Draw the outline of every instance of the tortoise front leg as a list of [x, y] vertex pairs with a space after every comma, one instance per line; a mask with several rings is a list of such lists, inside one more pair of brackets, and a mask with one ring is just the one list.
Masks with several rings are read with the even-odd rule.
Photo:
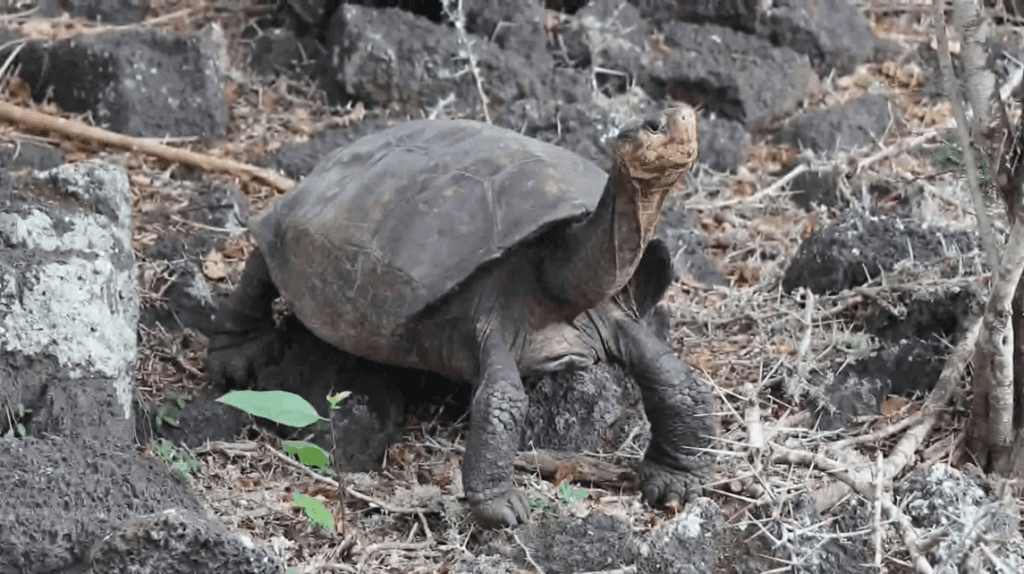
[[521, 425], [527, 408], [527, 399], [516, 364], [507, 347], [491, 336], [481, 344], [478, 379], [475, 384], [470, 426], [463, 465], [463, 483], [471, 509], [478, 523], [487, 527], [515, 526], [528, 520], [528, 511], [525, 499], [512, 485], [511, 462], [517, 450]]
[[653, 506], [685, 503], [695, 498], [714, 475], [714, 455], [706, 451], [714, 443], [713, 398], [710, 388], [662, 341], [636, 320], [624, 318], [618, 322], [616, 330], [619, 358], [640, 387], [646, 414], [651, 426], [652, 439], [639, 470], [644, 499]]
[[216, 314], [209, 338], [209, 357], [207, 363], [207, 372], [214, 381], [236, 386], [246, 385], [260, 367], [275, 362], [280, 356], [282, 349], [281, 335], [275, 327], [271, 306], [280, 293], [273, 282], [265, 259], [258, 249], [253, 251], [247, 260], [240, 281], [230, 296], [222, 302]]

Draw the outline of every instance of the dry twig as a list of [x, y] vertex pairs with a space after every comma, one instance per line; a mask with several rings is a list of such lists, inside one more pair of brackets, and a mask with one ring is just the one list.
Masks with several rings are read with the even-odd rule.
[[56, 133], [73, 140], [82, 140], [129, 151], [135, 153], [144, 153], [173, 163], [177, 163], [209, 172], [226, 173], [242, 179], [254, 181], [274, 188], [282, 192], [290, 190], [296, 184], [292, 180], [272, 171], [241, 162], [168, 146], [147, 140], [121, 134], [93, 126], [77, 120], [62, 118], [0, 101], [0, 118], [7, 120], [27, 130]]

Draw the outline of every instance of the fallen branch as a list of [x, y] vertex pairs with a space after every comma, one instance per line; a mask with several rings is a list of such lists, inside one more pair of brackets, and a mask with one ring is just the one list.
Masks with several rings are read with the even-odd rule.
[[914, 458], [916, 452], [938, 420], [939, 414], [944, 410], [959, 386], [961, 379], [974, 352], [982, 322], [982, 315], [973, 315], [967, 320], [960, 340], [947, 359], [935, 387], [927, 398], [920, 412], [924, 413], [920, 422], [903, 435], [886, 458], [885, 463], [885, 475], [889, 480], [900, 473]]
[[73, 140], [82, 140], [137, 153], [141, 153], [208, 172], [225, 173], [244, 179], [264, 184], [282, 192], [292, 189], [295, 185], [294, 181], [271, 170], [236, 161], [173, 147], [95, 127], [77, 120], [62, 118], [0, 101], [0, 118], [9, 121], [23, 129], [40, 132], [56, 133]]
[[521, 452], [513, 461], [513, 467], [531, 472], [539, 472], [543, 477], [561, 482], [567, 480], [609, 488], [617, 488], [636, 485], [636, 475], [632, 470], [584, 455], [546, 451]]

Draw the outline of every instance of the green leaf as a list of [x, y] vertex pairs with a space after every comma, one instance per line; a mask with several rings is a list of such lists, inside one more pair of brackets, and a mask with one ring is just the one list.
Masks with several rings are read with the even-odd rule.
[[331, 411], [337, 410], [338, 406], [342, 400], [346, 398], [351, 395], [351, 391], [343, 391], [326, 397], [329, 402], [329, 407]]
[[173, 457], [174, 452], [174, 448], [172, 443], [166, 439], [161, 438], [154, 442], [153, 447], [152, 446], [154, 453], [161, 459], [169, 463]]
[[575, 503], [587, 498], [589, 494], [586, 489], [575, 489], [570, 482], [564, 482], [559, 488], [559, 496], [563, 503], [568, 504]]
[[293, 497], [296, 505], [304, 510], [308, 518], [314, 523], [330, 531], [333, 531], [333, 518], [331, 514], [321, 502], [314, 498], [298, 492], [296, 492]]
[[282, 447], [286, 454], [297, 457], [300, 462], [307, 466], [316, 468], [325, 469], [329, 468], [330, 457], [328, 453], [320, 447], [318, 445], [304, 441], [284, 440], [282, 443]]
[[265, 418], [277, 423], [297, 428], [302, 428], [323, 419], [306, 400], [296, 394], [284, 391], [256, 391], [242, 390], [230, 392], [216, 400], [220, 402], [240, 409], [254, 416]]

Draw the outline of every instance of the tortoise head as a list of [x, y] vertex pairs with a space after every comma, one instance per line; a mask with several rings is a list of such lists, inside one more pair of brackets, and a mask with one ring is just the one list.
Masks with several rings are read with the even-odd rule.
[[698, 124], [695, 111], [692, 107], [684, 105], [665, 110], [658, 119], [648, 121], [620, 132], [613, 147], [615, 159], [631, 178], [647, 183], [652, 191], [672, 189], [696, 160], [698, 153]]
[[585, 220], [568, 228], [558, 250], [547, 257], [544, 276], [548, 292], [557, 299], [569, 303], [566, 308], [569, 315], [590, 308], [611, 297], [625, 287], [637, 268], [656, 228], [665, 197], [678, 186], [698, 155], [698, 125], [694, 108], [684, 105], [665, 110], [659, 119], [622, 131], [612, 144], [613, 163], [604, 192], [594, 212]]
[[698, 152], [698, 124], [695, 110], [689, 106], [683, 105], [665, 110], [659, 118], [622, 131], [618, 136], [612, 149], [616, 164], [611, 177], [620, 176], [615, 184], [619, 192], [634, 196], [641, 228], [654, 232], [665, 195], [676, 188], [697, 158]]

